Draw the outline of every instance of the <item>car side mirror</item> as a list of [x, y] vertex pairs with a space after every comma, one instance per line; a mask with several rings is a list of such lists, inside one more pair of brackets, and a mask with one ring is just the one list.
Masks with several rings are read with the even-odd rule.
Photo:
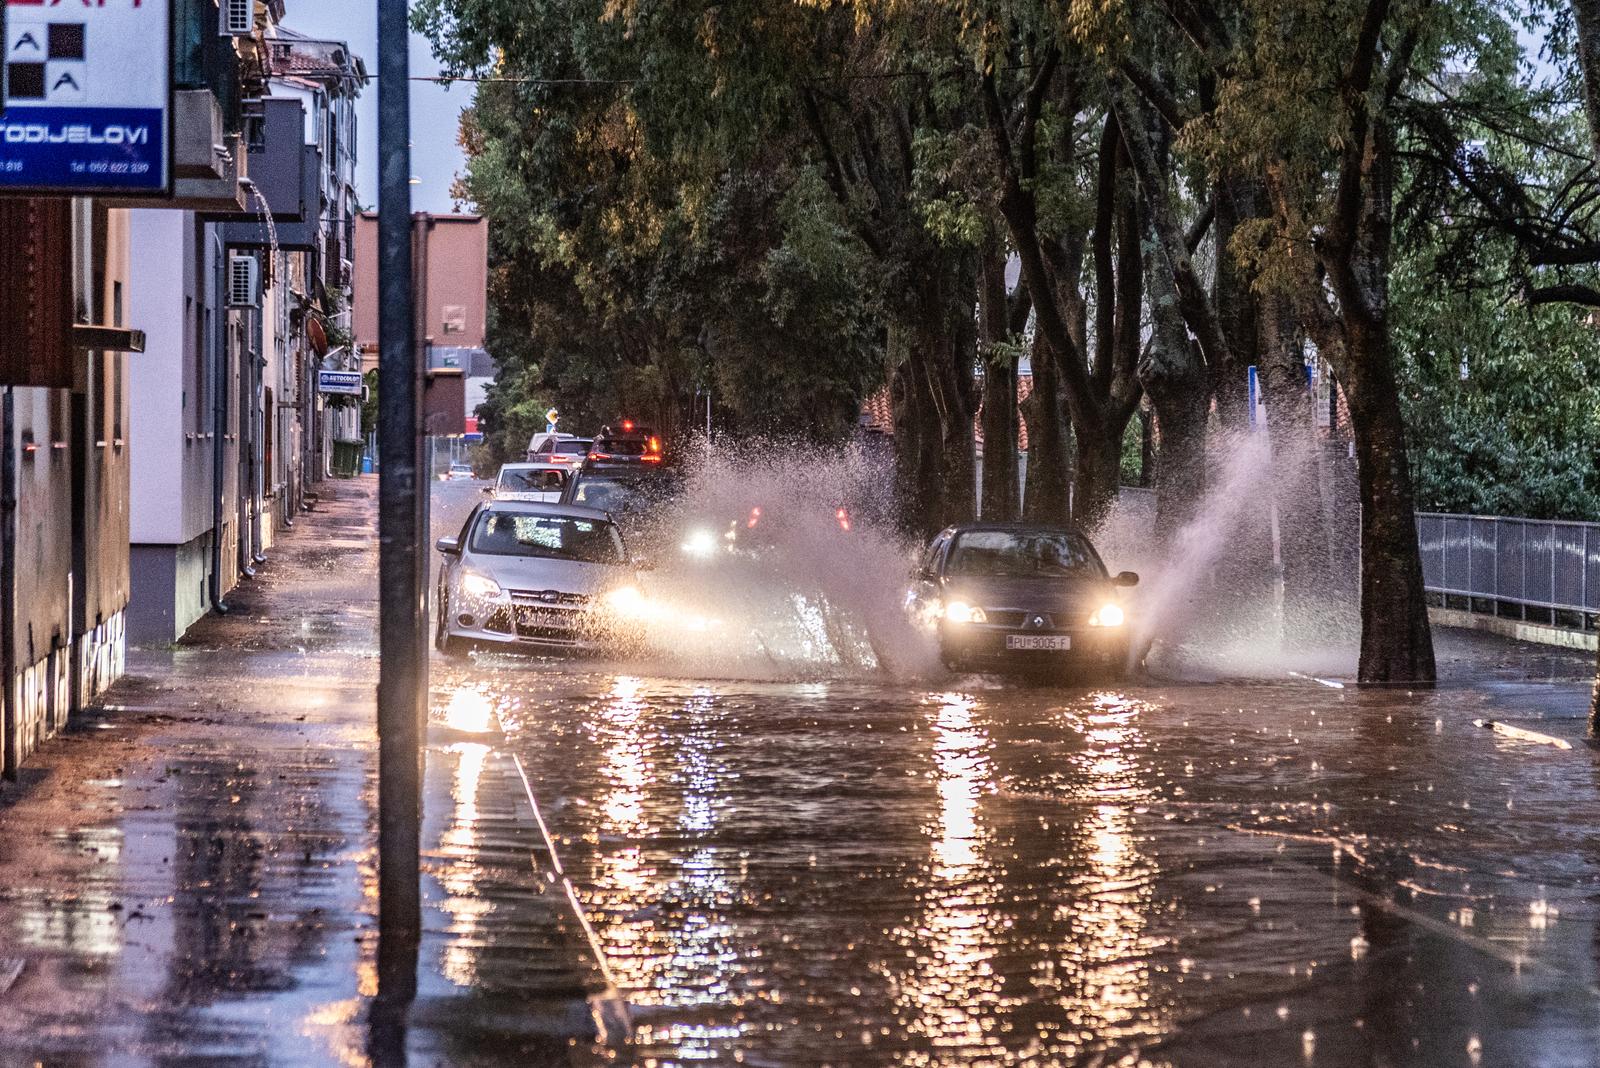
[[1129, 571], [1122, 571], [1113, 578], [1113, 585], [1120, 587], [1131, 587], [1136, 586], [1139, 582], [1139, 574]]
[[449, 555], [455, 555], [460, 553], [459, 537], [454, 536], [446, 536], [438, 539], [436, 546], [439, 552]]

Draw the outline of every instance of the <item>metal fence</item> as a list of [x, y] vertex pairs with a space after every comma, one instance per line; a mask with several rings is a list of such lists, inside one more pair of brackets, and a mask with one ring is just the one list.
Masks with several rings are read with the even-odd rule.
[[1431, 513], [1416, 514], [1426, 589], [1431, 593], [1488, 604], [1468, 606], [1476, 610], [1500, 613], [1510, 609], [1525, 617], [1530, 608], [1545, 612], [1600, 613], [1600, 524]]

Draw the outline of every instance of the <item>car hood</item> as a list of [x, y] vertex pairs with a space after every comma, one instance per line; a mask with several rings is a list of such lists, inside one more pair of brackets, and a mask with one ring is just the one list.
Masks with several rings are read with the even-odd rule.
[[1049, 611], [1076, 610], [1091, 611], [1110, 596], [1113, 588], [1108, 579], [1096, 577], [1031, 577], [1025, 578], [974, 576], [946, 577], [942, 585], [946, 598], [965, 600], [978, 607]]
[[555, 590], [565, 593], [596, 595], [622, 584], [632, 582], [635, 578], [632, 568], [625, 565], [607, 565], [548, 558], [473, 555], [468, 561], [469, 568], [493, 579], [504, 590]]

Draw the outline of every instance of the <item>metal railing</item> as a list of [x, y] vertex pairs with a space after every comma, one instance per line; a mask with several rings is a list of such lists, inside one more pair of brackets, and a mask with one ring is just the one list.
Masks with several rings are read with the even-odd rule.
[[[1580, 614], [1580, 626], [1586, 614], [1600, 613], [1600, 523], [1588, 523], [1419, 512], [1416, 516], [1426, 591], [1449, 598], [1467, 598], [1470, 609], [1500, 614], [1510, 608], [1526, 618], [1529, 609]], [[1489, 602], [1482, 608], [1472, 602]]]

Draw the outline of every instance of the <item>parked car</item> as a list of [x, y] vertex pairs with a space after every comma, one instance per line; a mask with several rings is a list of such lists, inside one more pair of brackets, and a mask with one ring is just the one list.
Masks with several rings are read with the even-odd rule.
[[594, 438], [587, 453], [586, 464], [592, 466], [600, 464], [639, 465], [661, 463], [664, 456], [661, 439], [652, 428], [636, 424], [630, 420], [624, 420], [614, 426], [605, 426]]
[[547, 652], [626, 649], [641, 640], [649, 605], [640, 588], [637, 569], [614, 522], [600, 510], [520, 501], [487, 501], [474, 508], [458, 536], [441, 538], [436, 545], [444, 558], [440, 572], [435, 643], [445, 653], [459, 653], [474, 647]]
[[572, 467], [582, 463], [592, 444], [592, 439], [561, 433], [541, 433], [533, 436], [526, 453], [526, 461], [557, 464]]
[[502, 466], [493, 486], [485, 491], [496, 499], [559, 502], [571, 473], [564, 467], [550, 463], [510, 463]]
[[938, 534], [927, 549], [906, 602], [916, 617], [936, 628], [943, 661], [951, 668], [1053, 675], [1087, 671], [1118, 678], [1125, 670], [1130, 649], [1130, 626], [1118, 590], [1138, 584], [1138, 575], [1127, 571], [1111, 577], [1089, 539], [1075, 529], [1040, 525], [975, 523], [950, 527]]
[[445, 474], [441, 476], [441, 480], [452, 481], [472, 480], [476, 477], [473, 468], [467, 463], [452, 463]]

